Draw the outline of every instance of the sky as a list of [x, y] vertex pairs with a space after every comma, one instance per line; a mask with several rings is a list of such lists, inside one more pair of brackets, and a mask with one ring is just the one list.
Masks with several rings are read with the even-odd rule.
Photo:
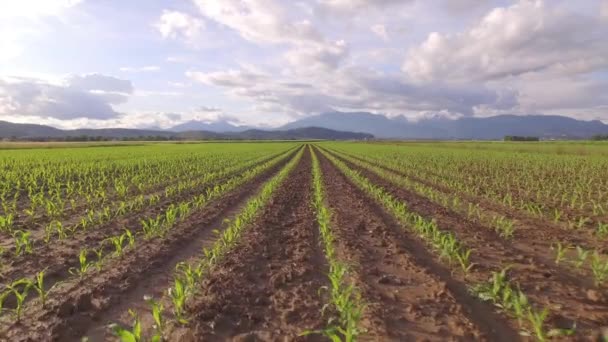
[[0, 0], [0, 121], [46, 124], [61, 128], [100, 127], [168, 128], [190, 120], [220, 121], [271, 128], [305, 117], [329, 111], [365, 111], [394, 117], [403, 116], [413, 121], [433, 117], [484, 117], [502, 114], [532, 114], [563, 115], [585, 120], [601, 120], [608, 124], [608, 0], [517, 0], [192, 0], [170, 1], [139, 0]]

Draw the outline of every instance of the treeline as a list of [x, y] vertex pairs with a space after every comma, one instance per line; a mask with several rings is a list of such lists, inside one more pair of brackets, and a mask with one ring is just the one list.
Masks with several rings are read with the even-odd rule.
[[607, 140], [608, 140], [608, 134], [601, 135], [603, 134], [600, 134], [592, 136], [592, 140], [600, 141]]
[[504, 141], [540, 141], [540, 139], [539, 137], [527, 136], [505, 136], [504, 139]]
[[42, 142], [86, 142], [109, 141], [173, 141], [186, 140], [178, 137], [168, 136], [146, 136], [124, 137], [93, 136], [82, 135], [80, 136], [52, 137], [33, 137], [21, 138], [13, 137], [3, 139], [6, 141], [13, 141], [17, 142], [19, 141]]

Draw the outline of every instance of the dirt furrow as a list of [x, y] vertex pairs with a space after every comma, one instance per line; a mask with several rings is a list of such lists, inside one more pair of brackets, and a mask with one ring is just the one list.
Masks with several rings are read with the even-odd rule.
[[[0, 277], [1, 281], [18, 279], [24, 277], [32, 278], [36, 272], [46, 267], [45, 279], [48, 284], [52, 284], [69, 276], [68, 270], [78, 265], [78, 252], [84, 248], [95, 248], [105, 239], [111, 236], [123, 233], [125, 228], [129, 229], [135, 234], [141, 226], [141, 218], [154, 217], [171, 204], [177, 203], [205, 190], [223, 182], [236, 175], [235, 173], [216, 180], [195, 189], [188, 190], [176, 198], [164, 199], [159, 203], [144, 210], [128, 214], [123, 217], [117, 218], [103, 225], [90, 228], [86, 231], [81, 230], [74, 235], [65, 239], [46, 244], [40, 248], [34, 250], [34, 254], [27, 254], [17, 258], [12, 258], [10, 264], [4, 265], [4, 271]], [[280, 162], [280, 166], [284, 166], [295, 153], [293, 152]]]
[[[379, 163], [374, 163], [374, 166], [421, 184], [437, 191], [450, 195], [457, 193], [459, 197], [469, 202], [479, 205], [482, 209], [502, 215], [510, 219], [515, 220], [517, 230], [515, 236], [525, 241], [534, 241], [538, 244], [543, 244], [548, 247], [554, 242], [559, 241], [566, 245], [583, 246], [587, 248], [592, 248], [606, 252], [608, 248], [607, 242], [594, 236], [591, 229], [584, 229], [577, 231], [577, 234], [572, 234], [572, 229], [569, 229], [562, 224], [557, 224], [547, 219], [533, 216], [524, 211], [515, 209], [482, 197], [455, 191], [455, 190], [439, 184], [434, 183], [421, 177], [402, 170], [398, 170]], [[369, 163], [368, 161], [357, 156], [348, 154], [348, 156], [365, 163]]]
[[353, 169], [358, 171], [373, 183], [383, 188], [395, 197], [405, 202], [410, 210], [430, 219], [435, 219], [441, 228], [452, 231], [461, 242], [475, 250], [471, 258], [475, 265], [470, 277], [476, 281], [485, 281], [490, 275], [491, 271], [497, 271], [509, 265], [512, 281], [520, 284], [523, 292], [527, 294], [534, 304], [548, 308], [551, 312], [547, 320], [549, 326], [570, 329], [575, 322], [580, 335], [589, 336], [596, 330], [608, 323], [607, 299], [595, 287], [591, 279], [578, 276], [554, 264], [545, 246], [540, 246], [534, 241], [503, 241], [491, 230], [481, 226], [423, 197], [405, 189], [396, 186], [372, 172], [352, 164], [344, 159], [340, 159]]
[[198, 243], [209, 235], [209, 231], [217, 227], [217, 223], [242, 203], [258, 189], [262, 183], [271, 178], [288, 161], [285, 160], [260, 174], [255, 179], [215, 201], [211, 202], [198, 212], [194, 213], [171, 229], [166, 236], [147, 240], [140, 239], [136, 241], [135, 249], [126, 251], [123, 256], [106, 261], [101, 271], [88, 272], [82, 279], [71, 279], [57, 286], [50, 294], [45, 308], [34, 305], [27, 308], [21, 321], [1, 325], [0, 338], [15, 341], [55, 341], [77, 340], [93, 326], [108, 323], [97, 321], [109, 310], [123, 301], [125, 296], [132, 295], [141, 289], [146, 289], [145, 285], [151, 274], [161, 279], [164, 271], [172, 271], [174, 256], [194, 250], [194, 242]]
[[364, 326], [367, 330], [365, 339], [374, 340], [478, 340], [509, 341], [518, 340], [517, 333], [486, 305], [477, 301], [468, 294], [465, 284], [452, 278], [449, 269], [436, 262], [423, 244], [403, 230], [396, 221], [382, 210], [380, 206], [354, 186], [326, 157], [319, 153], [329, 205], [333, 212], [333, 228], [338, 236], [336, 240], [341, 256], [352, 262], [355, 280], [362, 291], [363, 298], [367, 305]]
[[311, 203], [311, 155], [306, 151], [299, 164], [288, 177], [285, 184], [281, 186], [255, 222], [244, 231], [239, 243], [211, 273], [203, 283], [199, 293], [189, 307], [192, 317], [190, 326], [173, 333], [172, 340], [188, 341], [263, 340], [297, 340], [299, 334], [307, 330], [323, 328], [324, 320], [321, 316], [323, 301], [319, 294], [319, 289], [326, 284], [326, 266], [318, 240], [314, 213]]

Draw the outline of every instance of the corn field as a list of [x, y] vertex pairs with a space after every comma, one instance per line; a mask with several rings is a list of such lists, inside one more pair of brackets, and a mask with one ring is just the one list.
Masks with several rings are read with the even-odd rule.
[[0, 150], [0, 341], [209, 341], [238, 340], [387, 341], [422, 340], [500, 341], [607, 340], [608, 312], [608, 154], [604, 144], [550, 143], [296, 142], [158, 143], [71, 146], [67, 144]]

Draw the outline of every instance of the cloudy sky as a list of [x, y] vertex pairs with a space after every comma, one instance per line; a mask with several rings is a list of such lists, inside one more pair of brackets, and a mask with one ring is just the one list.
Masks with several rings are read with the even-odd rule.
[[61, 128], [90, 127], [169, 127], [188, 120], [227, 120], [234, 123], [273, 126], [325, 111], [367, 111], [394, 116], [401, 115], [414, 120], [431, 116], [488, 116], [500, 114], [560, 114], [587, 120], [598, 119], [608, 122], [608, 0], [288, 0], [192, 0], [170, 1], [140, 0], [0, 0], [0, 120], [50, 124]]

